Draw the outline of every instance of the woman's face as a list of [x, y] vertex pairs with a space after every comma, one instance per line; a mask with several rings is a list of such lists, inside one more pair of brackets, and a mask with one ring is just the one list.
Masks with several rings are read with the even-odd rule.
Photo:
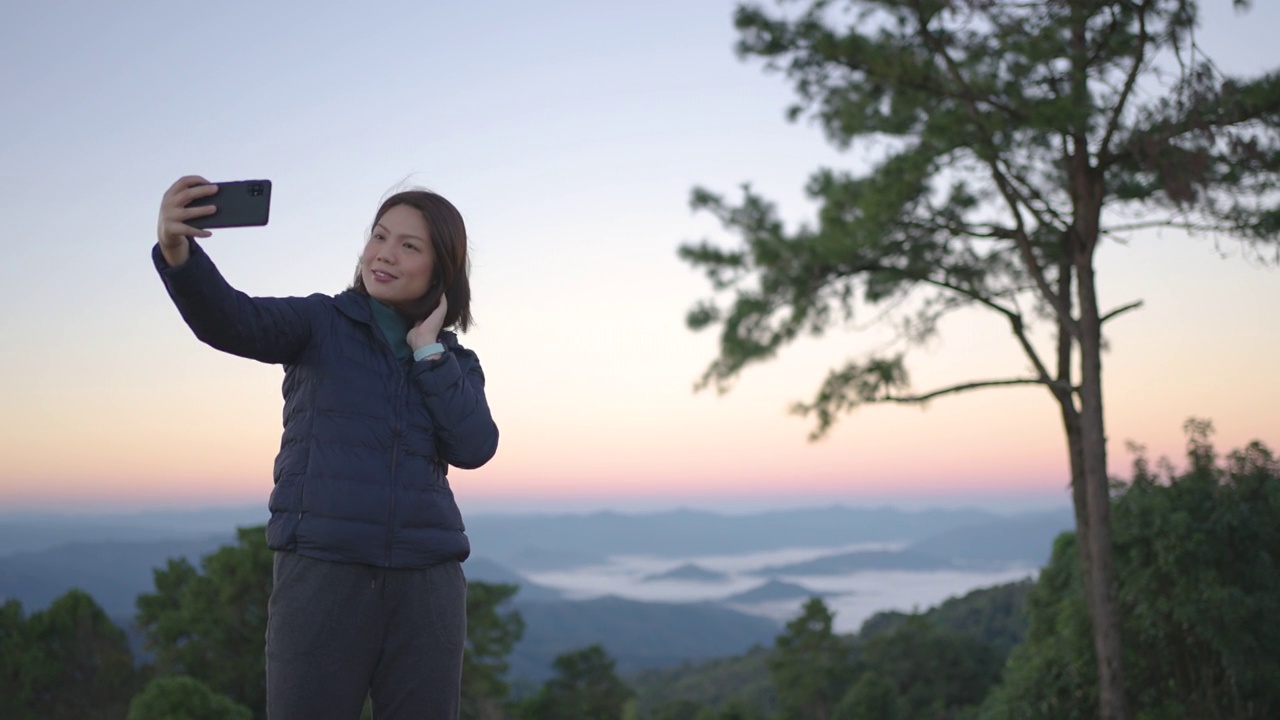
[[427, 224], [421, 212], [407, 205], [396, 205], [387, 210], [376, 223], [361, 256], [361, 276], [369, 295], [390, 305], [397, 305], [411, 302], [425, 295], [432, 283], [434, 264], [434, 249], [429, 241]]

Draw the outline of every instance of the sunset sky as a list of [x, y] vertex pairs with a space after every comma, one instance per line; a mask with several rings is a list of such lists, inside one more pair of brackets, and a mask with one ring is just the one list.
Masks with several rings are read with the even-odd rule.
[[[777, 202], [790, 223], [813, 217], [802, 185], [818, 166], [849, 167], [858, 149], [840, 155], [812, 123], [784, 120], [793, 94], [785, 78], [735, 56], [731, 1], [407, 3], [96, 3], [12, 3], [0, 15], [0, 249], [0, 510], [85, 510], [266, 503], [280, 430], [280, 368], [223, 355], [199, 343], [181, 321], [149, 263], [159, 199], [174, 178], [193, 172], [214, 180], [270, 178], [275, 186], [269, 227], [217, 231], [204, 245], [232, 284], [255, 296], [337, 293], [350, 281], [365, 230], [382, 196], [406, 183], [430, 187], [451, 199], [467, 219], [473, 255], [474, 329], [461, 340], [479, 353], [502, 438], [497, 457], [481, 470], [450, 473], [463, 510], [722, 508], [876, 502], [1065, 503], [1065, 446], [1054, 403], [1041, 388], [991, 390], [940, 400], [926, 408], [868, 407], [842, 419], [827, 440], [808, 443], [809, 421], [786, 412], [791, 402], [810, 399], [826, 370], [884, 340], [880, 332], [838, 332], [789, 346], [776, 361], [747, 370], [730, 394], [693, 393], [693, 384], [716, 353], [714, 334], [688, 331], [683, 314], [710, 290], [704, 278], [677, 258], [678, 245], [704, 237], [733, 242], [711, 218], [688, 209], [694, 185], [732, 194], [743, 181]], [[1154, 232], [1101, 250], [1096, 263], [1104, 306], [1144, 300], [1145, 307], [1109, 325], [1105, 390], [1112, 469], [1127, 471], [1126, 440], [1178, 458], [1188, 416], [1211, 418], [1224, 451], [1256, 438], [1279, 447], [1280, 271], [1246, 259], [1235, 243]], [[1025, 363], [1001, 319], [977, 312], [955, 316], [909, 366], [917, 389], [1022, 373]], [[1250, 75], [1280, 65], [1280, 3], [1260, 2], [1245, 16], [1209, 0], [1199, 42], [1225, 72]]]

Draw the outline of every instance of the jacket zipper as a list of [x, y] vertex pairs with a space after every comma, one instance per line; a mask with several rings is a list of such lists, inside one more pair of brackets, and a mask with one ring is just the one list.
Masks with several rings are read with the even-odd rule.
[[384, 567], [391, 567], [396, 501], [396, 470], [401, 431], [401, 397], [408, 371], [396, 355], [395, 351], [375, 321], [365, 320], [365, 324], [384, 347], [397, 371], [398, 379], [396, 392], [392, 399], [394, 406], [394, 415], [392, 431], [393, 440], [389, 482], [390, 498], [387, 517]]
[[394, 529], [397, 488], [396, 469], [401, 432], [401, 397], [404, 385], [405, 375], [402, 370], [399, 375], [396, 393], [394, 397], [395, 408], [393, 429], [392, 427], [393, 440], [391, 466], [390, 491], [390, 498], [386, 536], [386, 566], [391, 567], [392, 545]]

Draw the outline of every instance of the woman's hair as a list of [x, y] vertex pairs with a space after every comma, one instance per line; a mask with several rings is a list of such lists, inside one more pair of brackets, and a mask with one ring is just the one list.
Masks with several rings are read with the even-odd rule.
[[[421, 211], [428, 229], [428, 240], [434, 251], [433, 283], [424, 296], [411, 303], [396, 308], [397, 312], [413, 325], [424, 319], [435, 309], [440, 292], [437, 284], [442, 281], [447, 304], [443, 328], [455, 327], [464, 333], [473, 322], [470, 310], [471, 295], [468, 276], [467, 237], [463, 218], [457, 209], [445, 198], [428, 190], [416, 189], [399, 192], [389, 197], [381, 204], [370, 227], [370, 233], [386, 212], [396, 206], [403, 205]], [[367, 296], [368, 292], [358, 265], [351, 289]]]

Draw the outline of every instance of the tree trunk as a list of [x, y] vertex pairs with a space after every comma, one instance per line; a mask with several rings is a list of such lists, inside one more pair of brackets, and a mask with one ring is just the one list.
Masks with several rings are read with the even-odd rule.
[[1072, 362], [1074, 338], [1068, 319], [1071, 315], [1071, 296], [1073, 271], [1072, 258], [1074, 251], [1071, 233], [1066, 233], [1063, 238], [1062, 257], [1059, 262], [1058, 294], [1064, 305], [1060, 312], [1057, 331], [1057, 380], [1061, 386], [1051, 391], [1059, 404], [1069, 453], [1070, 483], [1082, 573], [1088, 578], [1092, 567], [1089, 545], [1084, 539], [1090, 536], [1087, 494], [1084, 469], [1084, 453], [1079, 413], [1075, 404]]
[[[1076, 269], [1079, 310], [1081, 368], [1078, 451], [1083, 473], [1086, 524], [1080, 537], [1086, 593], [1093, 627], [1099, 686], [1100, 717], [1104, 720], [1130, 720], [1125, 688], [1121, 634], [1121, 617], [1117, 594], [1110, 515], [1110, 497], [1101, 384], [1101, 330], [1092, 263], [1093, 242], [1082, 242], [1076, 257]], [[1077, 452], [1072, 450], [1074, 464]]]
[[1062, 408], [1063, 423], [1066, 434], [1070, 465], [1071, 487], [1075, 520], [1082, 571], [1085, 577], [1089, 577], [1092, 565], [1089, 545], [1084, 539], [1090, 536], [1087, 491], [1084, 469], [1084, 450], [1081, 435], [1080, 418], [1073, 405], [1063, 403]]

